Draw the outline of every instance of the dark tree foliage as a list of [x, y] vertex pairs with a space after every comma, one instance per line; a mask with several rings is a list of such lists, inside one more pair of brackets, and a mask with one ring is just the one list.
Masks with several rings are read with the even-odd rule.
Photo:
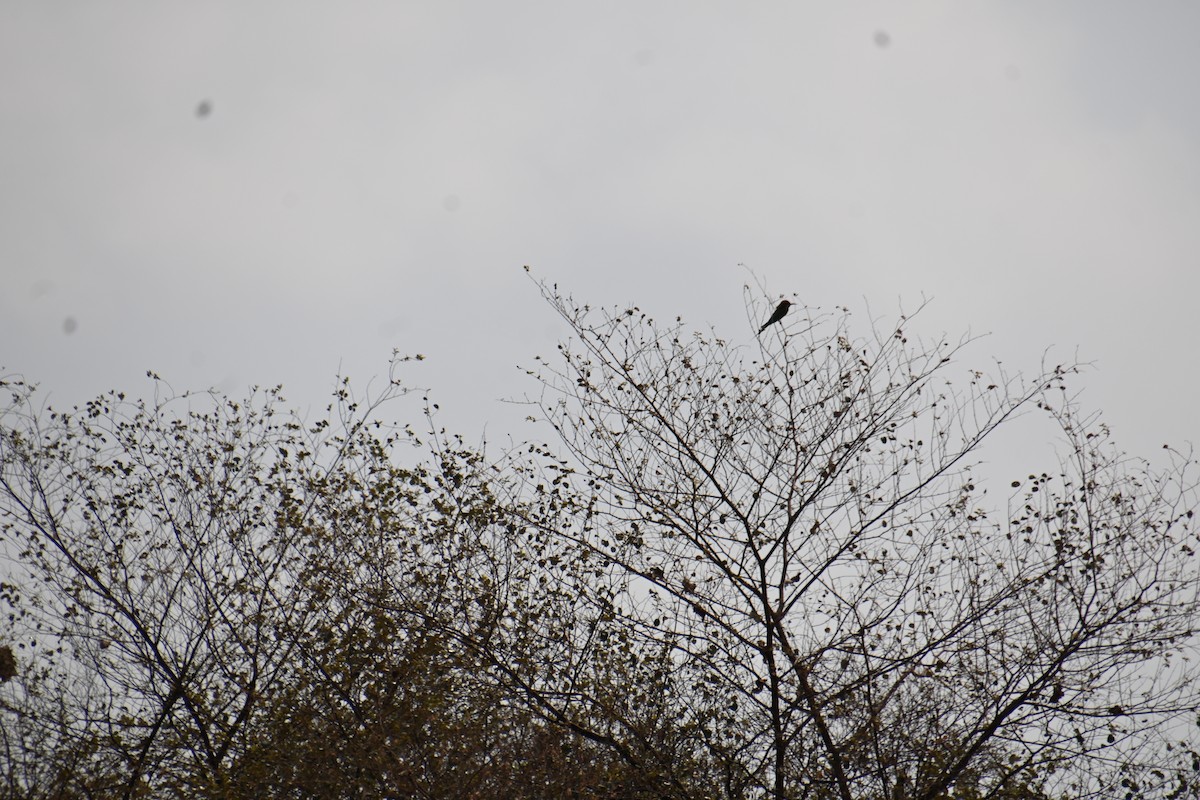
[[[964, 342], [910, 339], [907, 320], [854, 333], [849, 313], [815, 314], [800, 304], [754, 339], [770, 305], [750, 305], [749, 346], [655, 322], [636, 309], [593, 312], [543, 285], [544, 296], [573, 334], [554, 361], [542, 362], [536, 414], [559, 434], [551, 445], [519, 445], [494, 462], [437, 426], [435, 405], [424, 399], [401, 425], [382, 420], [407, 394], [394, 375], [377, 394], [360, 397], [342, 380], [326, 412], [314, 421], [289, 411], [277, 388], [237, 401], [215, 393], [175, 394], [155, 376], [151, 401], [111, 393], [67, 412], [40, 405], [34, 387], [5, 378], [0, 432], [0, 798], [546, 798], [941, 800], [1194, 797], [1200, 791], [1195, 663], [1198, 586], [1191, 459], [1173, 451], [1158, 470], [1116, 451], [1103, 424], [1080, 414], [1068, 395], [1069, 364], [1025, 380], [962, 368]], [[1044, 418], [1058, 435], [1062, 462], [987, 488], [983, 448], [1022, 415]]]
[[244, 403], [211, 394], [172, 395], [158, 379], [153, 402], [133, 401], [116, 392], [66, 412], [35, 406], [33, 389], [13, 379], [0, 433], [0, 522], [8, 568], [0, 597], [8, 620], [0, 631], [6, 680], [0, 687], [0, 798], [124, 797], [567, 797], [584, 785], [619, 795], [627, 782], [610, 753], [542, 722], [512, 701], [463, 638], [478, 634], [514, 605], [511, 554], [493, 548], [498, 513], [481, 459], [444, 435], [425, 436], [378, 421], [380, 407], [404, 392], [395, 381], [378, 396], [360, 402], [343, 381], [326, 416], [310, 423], [287, 411], [277, 389], [256, 393]]

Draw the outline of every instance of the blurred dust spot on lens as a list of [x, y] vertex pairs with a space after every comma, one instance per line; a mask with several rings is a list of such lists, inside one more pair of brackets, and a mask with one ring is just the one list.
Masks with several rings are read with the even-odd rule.
[[873, 39], [875, 45], [879, 48], [885, 48], [889, 46], [891, 42], [891, 37], [885, 30], [880, 30], [875, 32]]
[[197, 117], [202, 119], [211, 115], [213, 108], [211, 101], [207, 100], [203, 100], [196, 106], [195, 113]]
[[69, 335], [74, 333], [77, 328], [77, 322], [75, 318], [71, 316], [67, 316], [63, 321], [62, 325], [64, 333]]

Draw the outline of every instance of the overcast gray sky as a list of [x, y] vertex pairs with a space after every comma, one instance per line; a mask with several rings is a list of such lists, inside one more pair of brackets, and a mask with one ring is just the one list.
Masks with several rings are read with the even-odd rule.
[[520, 268], [525, 264], [593, 305], [629, 303], [752, 343], [740, 291], [751, 267], [776, 295], [794, 292], [807, 303], [887, 312], [933, 297], [924, 328], [992, 334], [973, 349], [978, 365], [997, 355], [1010, 367], [1036, 370], [1044, 348], [1097, 363], [1080, 384], [1131, 451], [1199, 438], [1195, 303], [1200, 283], [1200, 6], [1193, 2], [816, 3], [332, 2], [8, 2], [0, 10], [0, 366], [42, 383], [56, 405], [111, 388], [145, 392], [150, 368], [181, 389], [284, 383], [295, 405], [321, 405], [338, 368], [360, 380], [385, 373], [391, 349], [429, 356], [408, 378], [435, 391], [453, 426], [472, 436], [513, 417], [497, 400], [532, 388], [516, 367], [552, 350], [564, 333]]

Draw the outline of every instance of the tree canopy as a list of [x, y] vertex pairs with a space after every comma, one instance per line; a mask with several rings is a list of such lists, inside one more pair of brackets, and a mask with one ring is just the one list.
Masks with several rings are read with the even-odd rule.
[[[1190, 797], [1200, 791], [1196, 652], [1197, 588], [1194, 461], [1171, 449], [1156, 466], [1120, 452], [1105, 425], [1073, 402], [1070, 363], [1025, 377], [965, 366], [970, 340], [919, 340], [906, 318], [857, 330], [849, 311], [823, 312], [796, 304], [772, 326], [733, 339], [655, 321], [637, 308], [592, 309], [541, 283], [543, 296], [571, 333], [554, 358], [538, 359], [531, 411], [555, 436], [488, 455], [440, 428], [428, 397], [401, 423], [387, 416], [407, 402], [399, 358], [383, 391], [360, 397], [345, 379], [317, 421], [290, 411], [278, 387], [236, 400], [213, 392], [175, 394], [158, 378], [150, 400], [113, 392], [66, 412], [39, 404], [35, 387], [9, 376], [0, 422], [0, 797], [759, 798], [965, 798]], [[1054, 425], [1059, 465], [1001, 480], [982, 466], [986, 445], [1034, 413]], [[749, 303], [762, 320], [775, 303]]]

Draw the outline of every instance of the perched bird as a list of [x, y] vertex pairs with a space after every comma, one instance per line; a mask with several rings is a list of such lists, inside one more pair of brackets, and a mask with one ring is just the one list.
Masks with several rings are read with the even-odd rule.
[[788, 312], [791, 303], [787, 300], [783, 300], [778, 305], [769, 319], [761, 326], [759, 333], [761, 334], [766, 328], [782, 319]]

